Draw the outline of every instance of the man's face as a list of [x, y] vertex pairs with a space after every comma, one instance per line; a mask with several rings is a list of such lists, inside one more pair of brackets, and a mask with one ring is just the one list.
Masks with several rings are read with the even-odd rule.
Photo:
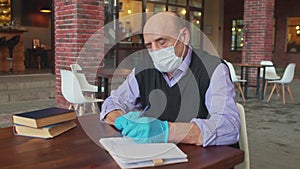
[[[184, 42], [187, 46], [189, 42], [189, 32], [187, 28], [182, 28], [184, 29], [179, 28], [178, 24], [178, 20], [179, 18], [177, 16], [170, 12], [164, 12], [155, 15], [148, 20], [145, 25], [143, 34], [144, 36], [144, 43], [149, 52], [152, 52], [157, 51], [174, 45], [175, 53], [178, 57], [183, 56], [185, 56], [187, 49], [184, 54], [184, 51], [185, 47], [184, 46]], [[177, 39], [178, 39], [177, 43], [175, 43]]]
[[[180, 57], [182, 54], [184, 46], [184, 44], [180, 42], [181, 38], [182, 38], [182, 34], [178, 34], [174, 36], [158, 33], [145, 33], [144, 36], [144, 43], [149, 52], [157, 51], [171, 46], [174, 46], [175, 51], [176, 55]], [[177, 37], [178, 39], [177, 43], [176, 44]]]
[[145, 45], [149, 52], [157, 51], [158, 50], [172, 46], [173, 46], [176, 41], [176, 37], [171, 37], [168, 35], [159, 34], [151, 33], [146, 33], [148, 34], [144, 34], [144, 41]]

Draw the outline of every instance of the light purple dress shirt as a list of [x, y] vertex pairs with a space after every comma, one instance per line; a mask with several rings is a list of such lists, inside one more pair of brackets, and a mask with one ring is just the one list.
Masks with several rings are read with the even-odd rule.
[[[229, 70], [225, 64], [222, 63], [217, 66], [211, 78], [210, 84], [205, 95], [205, 103], [210, 117], [207, 119], [201, 119], [197, 118], [191, 119], [201, 130], [204, 141], [202, 146], [217, 145], [228, 145], [237, 143], [239, 139], [240, 123], [239, 111], [238, 110], [235, 101], [235, 89], [233, 84], [230, 79]], [[103, 122], [105, 116], [110, 112], [117, 109], [123, 111], [124, 113], [141, 109], [141, 103], [136, 100], [140, 97], [140, 93], [137, 81], [135, 77], [135, 69], [133, 69], [124, 82], [117, 89], [112, 91], [110, 96], [103, 102], [100, 118]], [[170, 87], [174, 86], [186, 73], [191, 60], [192, 49], [190, 46], [187, 56], [183, 62], [170, 79], [168, 78], [167, 74], [163, 73], [164, 78]]]

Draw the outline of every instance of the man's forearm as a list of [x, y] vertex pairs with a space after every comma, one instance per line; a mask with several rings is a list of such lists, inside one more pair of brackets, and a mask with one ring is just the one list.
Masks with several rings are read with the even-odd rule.
[[124, 114], [123, 113], [123, 112], [119, 110], [116, 110], [112, 111], [105, 116], [105, 122], [109, 124], [114, 125], [114, 122], [116, 118]]
[[175, 123], [169, 122], [169, 142], [180, 143], [185, 143], [189, 144], [202, 145], [203, 143], [203, 139], [202, 134], [200, 130], [195, 123]]

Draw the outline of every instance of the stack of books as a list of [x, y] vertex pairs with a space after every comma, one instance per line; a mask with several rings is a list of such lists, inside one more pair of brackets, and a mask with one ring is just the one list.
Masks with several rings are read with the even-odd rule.
[[77, 126], [75, 120], [77, 116], [75, 111], [56, 107], [49, 108], [33, 111], [16, 114], [12, 115], [13, 126], [13, 130], [15, 135], [19, 135], [33, 137], [46, 138], [44, 139], [52, 138], [61, 134]]

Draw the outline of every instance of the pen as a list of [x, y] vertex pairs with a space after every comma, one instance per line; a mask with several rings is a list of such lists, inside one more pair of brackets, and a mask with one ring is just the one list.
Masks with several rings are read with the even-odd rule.
[[142, 117], [145, 113], [150, 107], [151, 106], [147, 105], [140, 114], [139, 117]]

